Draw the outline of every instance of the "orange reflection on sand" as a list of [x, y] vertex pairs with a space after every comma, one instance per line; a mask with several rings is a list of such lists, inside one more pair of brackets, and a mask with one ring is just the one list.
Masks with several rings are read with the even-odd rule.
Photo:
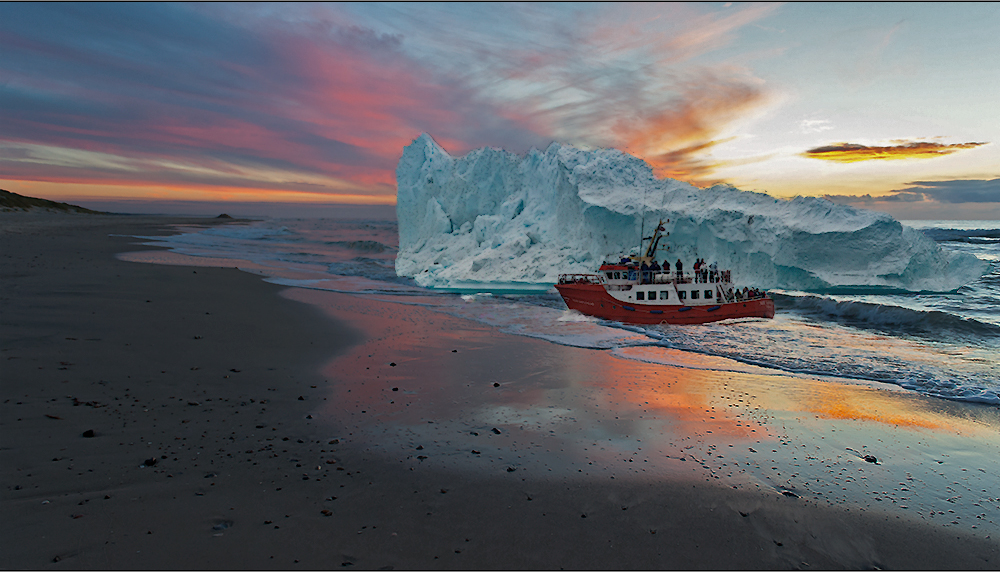
[[863, 387], [834, 384], [826, 384], [830, 387], [820, 386], [809, 392], [807, 402], [802, 404], [804, 410], [828, 419], [868, 421], [904, 427], [931, 429], [936, 430], [955, 429], [954, 425], [945, 421], [933, 413], [917, 407], [921, 402], [899, 392], [881, 391]]
[[666, 417], [670, 427], [670, 432], [682, 435], [701, 435], [706, 433], [734, 438], [757, 439], [769, 434], [765, 427], [746, 416], [747, 409], [731, 408], [719, 398], [720, 393], [732, 393], [719, 374], [672, 367], [626, 361], [628, 367], [619, 367], [620, 361], [613, 359], [605, 362], [612, 367], [603, 375], [594, 376], [603, 380], [603, 385], [612, 401], [626, 402], [637, 415], [643, 411], [651, 413], [655, 416]]
[[760, 437], [763, 429], [755, 424], [748, 432], [746, 412], [752, 401], [754, 407], [769, 411], [808, 412], [824, 419], [866, 421], [906, 428], [955, 431], [959, 429], [953, 418], [941, 414], [931, 408], [926, 398], [905, 391], [875, 389], [867, 386], [779, 375], [741, 374], [712, 370], [728, 368], [726, 359], [652, 347], [638, 347], [620, 351], [634, 359], [678, 361], [681, 367], [646, 365], [639, 374], [641, 391], [621, 391], [624, 399], [659, 410], [683, 423], [685, 431], [717, 431], [727, 435]]

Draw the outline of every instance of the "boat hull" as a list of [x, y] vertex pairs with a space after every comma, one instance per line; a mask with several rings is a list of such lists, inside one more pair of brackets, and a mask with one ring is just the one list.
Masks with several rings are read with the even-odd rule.
[[775, 310], [773, 300], [765, 298], [729, 303], [684, 306], [676, 305], [656, 305], [637, 303], [624, 303], [614, 298], [599, 284], [584, 284], [571, 283], [554, 285], [569, 308], [594, 317], [626, 323], [643, 324], [703, 324], [727, 319], [752, 317], [773, 318]]

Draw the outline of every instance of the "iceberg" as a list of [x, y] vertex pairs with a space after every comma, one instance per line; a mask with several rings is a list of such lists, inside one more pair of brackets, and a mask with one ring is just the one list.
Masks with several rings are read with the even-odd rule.
[[943, 250], [930, 238], [882, 213], [835, 204], [822, 198], [798, 197], [786, 200], [721, 184], [703, 189], [674, 179], [658, 179], [645, 161], [615, 149], [585, 150], [553, 143], [543, 151], [533, 149], [523, 156], [494, 148], [476, 149], [461, 157], [452, 157], [426, 133], [405, 147], [396, 171], [399, 248], [395, 264], [398, 276], [412, 277], [422, 287], [449, 287], [465, 284], [553, 284], [561, 273], [591, 273], [605, 260], [616, 260], [624, 253], [638, 251], [641, 231], [649, 234], [661, 219], [668, 235], [655, 257], [672, 262], [680, 258], [688, 270], [697, 257], [731, 269], [741, 285], [817, 292], [857, 288], [920, 291], [952, 291], [986, 273], [988, 265], [971, 255]]

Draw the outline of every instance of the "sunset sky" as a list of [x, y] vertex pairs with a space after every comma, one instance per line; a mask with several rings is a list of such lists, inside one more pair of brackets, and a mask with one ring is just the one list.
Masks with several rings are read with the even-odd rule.
[[1000, 218], [1000, 3], [586, 4], [97, 4], [1, 3], [0, 8], [0, 188], [27, 195], [104, 208], [143, 201], [392, 204], [395, 199], [394, 169], [404, 146], [425, 131], [454, 155], [487, 145], [520, 153], [555, 142], [585, 147], [614, 147], [646, 159], [660, 174], [704, 186], [720, 182], [781, 197], [822, 196], [906, 218]]

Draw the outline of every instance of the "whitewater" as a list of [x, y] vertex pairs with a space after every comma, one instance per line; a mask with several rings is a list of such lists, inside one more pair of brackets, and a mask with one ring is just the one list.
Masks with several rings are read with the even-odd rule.
[[[784, 201], [727, 187], [697, 190], [675, 181], [651, 179], [638, 160], [609, 150], [585, 151], [556, 146], [521, 157], [490, 148], [453, 159], [426, 136], [405, 150], [400, 169], [399, 221], [265, 218], [252, 222], [208, 227], [178, 227], [176, 236], [140, 237], [144, 243], [170, 249], [121, 254], [123, 259], [147, 262], [235, 266], [282, 285], [349, 293], [403, 305], [413, 304], [485, 324], [504, 332], [597, 351], [610, 351], [620, 358], [682, 367], [799, 376], [907, 390], [945, 399], [1000, 405], [1000, 221], [895, 221], [889, 216], [808, 199]], [[745, 284], [769, 289], [778, 310], [774, 320], [733, 320], [699, 326], [635, 326], [597, 320], [567, 310], [552, 285], [558, 272], [593, 272], [604, 259], [636, 247], [639, 231], [669, 217], [671, 258], [718, 260]], [[831, 244], [859, 243], [825, 264], [819, 247], [812, 253], [795, 242], [822, 238]], [[647, 216], [616, 186], [623, 180], [643, 180]], [[879, 258], [884, 243], [899, 249]], [[602, 174], [595, 161], [613, 172]]]

